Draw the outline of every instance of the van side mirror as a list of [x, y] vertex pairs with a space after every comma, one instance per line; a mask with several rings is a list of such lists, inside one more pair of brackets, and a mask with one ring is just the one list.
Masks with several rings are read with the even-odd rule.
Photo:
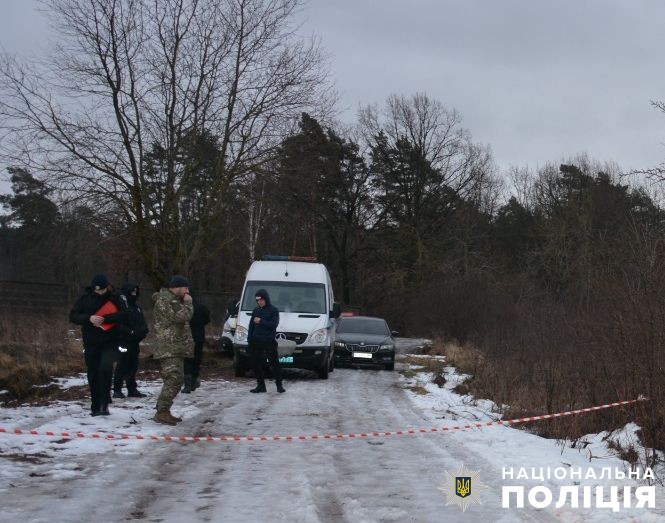
[[334, 303], [333, 306], [332, 310], [330, 313], [330, 317], [335, 319], [340, 317], [341, 313], [341, 308], [339, 303]]
[[396, 337], [398, 337], [400, 333], [398, 332], [400, 331], [396, 331], [394, 330], [392, 331], [391, 332], [391, 336]]
[[238, 314], [240, 302], [236, 299], [234, 299], [229, 302], [227, 306], [227, 314], [230, 316], [237, 316]]

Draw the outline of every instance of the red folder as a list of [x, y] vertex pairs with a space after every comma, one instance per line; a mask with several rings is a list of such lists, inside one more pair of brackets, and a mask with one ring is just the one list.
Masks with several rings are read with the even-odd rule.
[[[101, 307], [94, 314], [98, 316], [103, 316], [115, 313], [119, 311], [118, 307], [111, 301], [109, 300]], [[117, 324], [111, 323], [101, 323], [101, 329], [107, 331], [114, 327]]]

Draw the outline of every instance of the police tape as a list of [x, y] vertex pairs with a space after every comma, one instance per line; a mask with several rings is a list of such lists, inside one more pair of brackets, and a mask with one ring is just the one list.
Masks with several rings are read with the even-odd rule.
[[640, 395], [637, 399], [616, 402], [603, 405], [556, 413], [505, 420], [501, 420], [431, 428], [409, 429], [393, 431], [377, 431], [341, 434], [306, 435], [294, 436], [181, 436], [96, 433], [88, 434], [70, 431], [59, 432], [0, 428], [0, 434], [19, 436], [38, 436], [57, 437], [63, 439], [73, 439], [120, 440], [192, 442], [244, 442], [291, 441], [351, 440], [384, 437], [417, 435], [428, 434], [440, 434], [455, 431], [503, 425], [508, 426], [536, 421], [563, 417], [623, 406], [649, 400], [650, 399]]

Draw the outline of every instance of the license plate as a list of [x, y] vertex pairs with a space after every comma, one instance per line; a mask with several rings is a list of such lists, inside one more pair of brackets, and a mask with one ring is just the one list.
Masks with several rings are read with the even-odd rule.
[[353, 355], [354, 358], [360, 358], [371, 359], [372, 357], [372, 353], [360, 352], [354, 352]]
[[293, 356], [283, 356], [279, 358], [279, 362], [282, 363], [293, 363]]

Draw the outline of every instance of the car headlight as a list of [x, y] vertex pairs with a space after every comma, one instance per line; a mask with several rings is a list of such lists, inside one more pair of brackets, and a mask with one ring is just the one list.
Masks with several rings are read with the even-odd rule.
[[395, 348], [394, 344], [384, 344], [386, 345], [381, 345], [380, 350], [394, 350]]
[[336, 341], [334, 344], [335, 347], [340, 348], [345, 348], [346, 346], [346, 344], [345, 343], [340, 341]]
[[234, 341], [240, 343], [245, 342], [247, 341], [248, 333], [248, 329], [243, 326], [238, 325], [236, 329], [234, 337]]
[[326, 342], [328, 338], [328, 330], [324, 328], [323, 329], [319, 329], [313, 332], [310, 336], [310, 342], [320, 344], [322, 344]]

